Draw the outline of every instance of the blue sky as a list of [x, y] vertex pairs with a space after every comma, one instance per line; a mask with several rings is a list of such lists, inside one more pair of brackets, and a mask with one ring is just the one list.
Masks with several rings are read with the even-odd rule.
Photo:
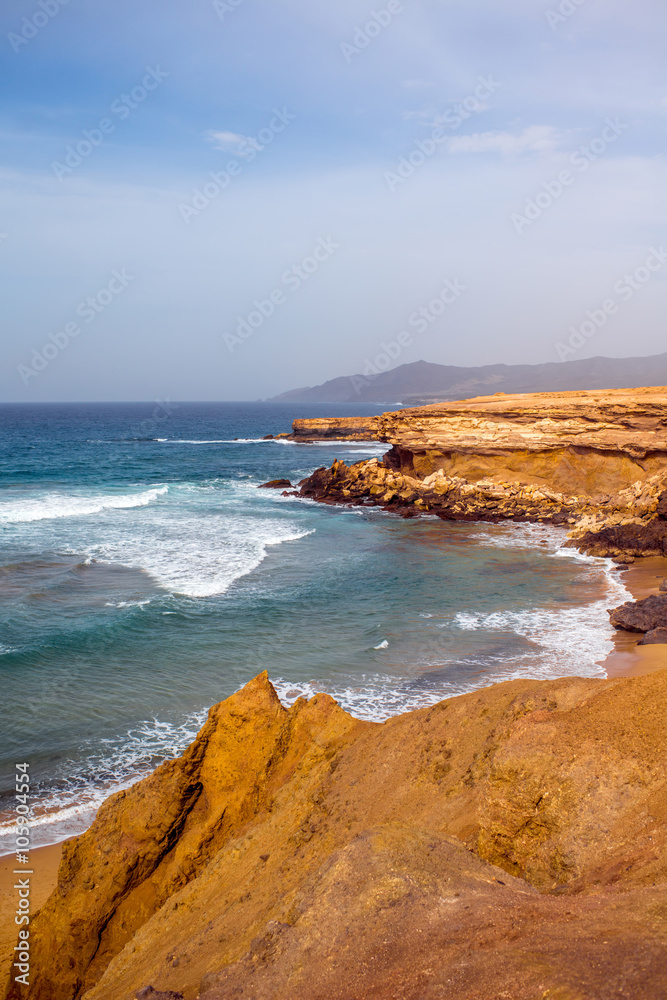
[[[378, 0], [232, 0], [95, 0], [17, 0], [0, 12], [2, 60], [0, 255], [3, 289], [2, 400], [255, 399], [359, 370], [390, 354], [394, 365], [419, 360], [468, 365], [662, 353], [667, 266], [651, 253], [667, 242], [664, 137], [667, 113], [664, 48], [667, 8], [656, 0]], [[466, 289], [442, 311], [437, 301], [447, 278]], [[424, 333], [409, 317], [434, 303]]]

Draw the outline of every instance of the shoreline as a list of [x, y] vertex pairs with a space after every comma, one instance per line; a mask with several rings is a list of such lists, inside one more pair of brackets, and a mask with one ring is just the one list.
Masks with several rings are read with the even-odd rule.
[[[625, 677], [642, 676], [667, 667], [667, 645], [654, 645], [642, 646], [638, 645], [641, 637], [639, 633], [625, 632], [619, 629], [613, 638], [614, 648], [601, 664], [610, 680]], [[662, 579], [667, 578], [667, 557], [659, 556], [639, 558], [628, 570], [618, 573], [618, 577], [630, 592], [634, 601], [659, 592], [659, 584]]]

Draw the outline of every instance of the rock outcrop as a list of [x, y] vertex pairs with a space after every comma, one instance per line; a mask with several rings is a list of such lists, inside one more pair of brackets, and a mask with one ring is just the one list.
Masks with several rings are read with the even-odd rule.
[[122, 1000], [144, 989], [214, 1000], [249, 996], [256, 1000], [347, 1000], [354, 996], [432, 1000], [436, 997], [529, 1000], [540, 997], [659, 1000], [667, 993], [665, 884], [667, 869], [667, 670], [643, 677], [612, 681], [575, 679], [507, 682], [376, 724], [353, 719], [325, 694], [284, 709], [264, 673], [211, 711], [207, 723], [184, 755], [105, 803], [89, 831], [66, 845], [56, 890], [32, 923], [31, 989], [10, 987], [6, 997], [36, 1000]]
[[292, 433], [289, 438], [299, 443], [306, 443], [319, 442], [325, 440], [359, 440], [368, 441], [377, 439], [378, 417], [363, 417], [327, 418], [298, 419], [294, 420]]
[[657, 629], [667, 627], [667, 595], [655, 594], [637, 601], [627, 602], [609, 612], [611, 623], [615, 628], [633, 632], [647, 632]]
[[667, 551], [667, 388], [545, 394], [495, 396], [387, 413], [377, 418], [377, 438], [391, 446], [381, 464], [374, 460], [347, 467], [337, 461], [330, 470], [320, 469], [300, 485], [302, 494], [328, 502], [376, 504], [405, 513], [430, 512], [449, 519], [536, 520], [570, 525], [576, 544], [588, 551], [606, 555], [661, 554]]
[[642, 640], [637, 645], [650, 645], [667, 644], [667, 627], [659, 627], [649, 631], [644, 635]]

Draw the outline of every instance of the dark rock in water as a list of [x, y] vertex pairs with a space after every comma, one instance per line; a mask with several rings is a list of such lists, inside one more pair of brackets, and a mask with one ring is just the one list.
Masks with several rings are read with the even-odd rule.
[[660, 628], [667, 628], [667, 595], [653, 595], [635, 602], [627, 602], [615, 609], [609, 611], [611, 625], [616, 628], [634, 632], [647, 632]]
[[630, 569], [630, 565], [627, 563], [620, 563], [616, 565], [615, 564], [614, 569], [618, 571], [626, 571]]
[[264, 435], [262, 439], [265, 440], [272, 440], [274, 439], [274, 435], [272, 434], [266, 434], [268, 435]]
[[667, 521], [660, 517], [656, 517], [650, 522], [643, 524], [632, 523], [604, 528], [599, 531], [586, 533], [578, 540], [577, 545], [583, 553], [598, 556], [619, 556], [628, 562], [631, 556], [660, 556], [667, 555]]
[[635, 562], [635, 557], [631, 556], [621, 556], [612, 558], [612, 562], [619, 565], [626, 564], [630, 564]]
[[184, 995], [180, 992], [155, 990], [153, 986], [149, 985], [138, 991], [135, 995], [135, 1000], [184, 1000]]
[[265, 488], [278, 489], [293, 488], [292, 483], [287, 479], [276, 479], [260, 485], [258, 488]]
[[659, 627], [646, 633], [643, 638], [637, 645], [662, 644], [667, 644], [667, 627]]

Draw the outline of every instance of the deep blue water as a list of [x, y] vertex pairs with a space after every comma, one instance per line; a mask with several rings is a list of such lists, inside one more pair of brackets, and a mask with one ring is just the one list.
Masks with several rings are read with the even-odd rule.
[[518, 676], [603, 675], [598, 663], [612, 646], [605, 606], [625, 593], [610, 579], [606, 563], [559, 550], [563, 535], [540, 527], [449, 524], [435, 519], [403, 520], [380, 511], [334, 508], [256, 488], [267, 479], [285, 477], [296, 483], [319, 465], [383, 454], [380, 444], [299, 445], [260, 440], [264, 434], [289, 430], [294, 417], [378, 413], [382, 407], [269, 404], [184, 404], [153, 414], [154, 404], [0, 406], [0, 644], [2, 793], [10, 790], [15, 760], [29, 760], [37, 789], [36, 842], [50, 842], [85, 826], [103, 795], [182, 749], [193, 737], [207, 709], [266, 668], [286, 702], [319, 689], [328, 691], [354, 713], [375, 719], [500, 680]]

